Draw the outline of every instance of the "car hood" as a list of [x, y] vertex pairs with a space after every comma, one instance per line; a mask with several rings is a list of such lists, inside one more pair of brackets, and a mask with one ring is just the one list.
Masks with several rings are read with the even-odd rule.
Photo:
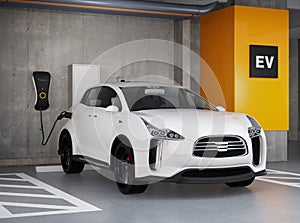
[[243, 135], [247, 134], [248, 129], [251, 125], [250, 123], [244, 114], [229, 112], [224, 112], [204, 110], [194, 109], [159, 109], [155, 110], [147, 110], [132, 112], [137, 115], [152, 125], [160, 129], [168, 128], [180, 134], [184, 137], [188, 139], [194, 140], [202, 136], [211, 135]]

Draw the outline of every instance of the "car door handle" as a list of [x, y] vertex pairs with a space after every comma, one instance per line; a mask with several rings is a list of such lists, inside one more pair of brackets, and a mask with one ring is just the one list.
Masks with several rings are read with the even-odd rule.
[[97, 118], [99, 116], [95, 115], [94, 114], [94, 118]]
[[88, 115], [88, 117], [92, 117], [92, 115]]

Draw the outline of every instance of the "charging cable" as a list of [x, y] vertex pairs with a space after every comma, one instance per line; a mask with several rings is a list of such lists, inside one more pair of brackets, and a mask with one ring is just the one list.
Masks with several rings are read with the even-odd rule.
[[58, 121], [64, 118], [66, 118], [71, 119], [72, 117], [72, 113], [70, 112], [65, 111], [61, 112], [59, 116], [56, 119], [50, 131], [46, 140], [45, 142], [45, 137], [43, 123], [42, 110], [40, 110], [40, 120], [41, 128], [40, 128], [42, 135], [42, 141], [41, 143], [44, 147], [47, 144], [51, 136], [56, 125]]

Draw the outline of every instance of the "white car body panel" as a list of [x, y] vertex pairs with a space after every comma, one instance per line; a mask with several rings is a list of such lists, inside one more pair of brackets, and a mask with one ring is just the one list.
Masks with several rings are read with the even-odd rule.
[[[133, 149], [135, 162], [135, 178], [152, 177], [150, 176], [168, 178], [182, 171], [189, 169], [209, 169], [239, 167], [246, 166], [251, 168], [253, 172], [257, 173], [266, 170], [266, 155], [267, 148], [265, 135], [262, 129], [260, 135], [260, 160], [259, 165], [253, 165], [252, 143], [248, 133], [248, 128], [252, 126], [246, 115], [238, 113], [191, 109], [168, 109], [146, 110], [130, 112], [123, 94], [119, 87], [122, 86], [145, 86], [141, 83], [116, 83], [104, 85], [114, 89], [120, 98], [122, 105], [122, 111], [118, 112], [107, 112], [104, 108], [90, 107], [79, 103], [72, 110], [73, 114], [72, 118], [63, 126], [62, 131], [68, 131], [72, 138], [73, 152], [76, 155], [83, 155], [110, 164], [110, 156], [113, 143], [116, 138], [121, 135], [126, 137], [129, 141]], [[193, 155], [194, 145], [197, 140], [204, 136], [225, 136], [223, 135], [238, 136], [244, 139], [247, 145], [248, 153], [245, 155], [232, 157], [218, 158], [214, 158], [198, 157]], [[184, 140], [162, 140], [163, 148], [161, 152], [161, 160], [158, 170], [151, 169], [149, 165], [149, 155], [150, 141], [153, 137], [149, 132], [143, 120], [160, 129], [168, 128], [184, 137]], [[145, 83], [149, 86], [157, 86], [157, 84], [149, 83]]]

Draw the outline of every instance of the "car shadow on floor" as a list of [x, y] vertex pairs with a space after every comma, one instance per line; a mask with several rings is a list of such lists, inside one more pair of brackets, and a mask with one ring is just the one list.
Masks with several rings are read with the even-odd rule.
[[[165, 183], [158, 183], [149, 185], [148, 190], [144, 193], [143, 198], [156, 199], [174, 199], [178, 200], [183, 199], [213, 199], [217, 197], [219, 198], [223, 197], [224, 198], [226, 197], [246, 195], [248, 196], [254, 193], [254, 192], [251, 188], [255, 187], [255, 181], [252, 186], [246, 187], [231, 188], [223, 184], [187, 184]], [[257, 192], [257, 188], [255, 188], [255, 192]]]
[[176, 200], [185, 199], [213, 199], [217, 197], [222, 198], [230, 197], [239, 195], [240, 196], [246, 195], [247, 196], [266, 190], [268, 190], [268, 188], [263, 187], [259, 181], [254, 181], [250, 186], [246, 187], [239, 187], [231, 188], [224, 184], [185, 184], [175, 183], [159, 182], [153, 183], [149, 185], [147, 190], [143, 194], [129, 195], [124, 195], [119, 192], [114, 182], [106, 178], [98, 173], [93, 173], [98, 175], [98, 177], [92, 179], [99, 182], [94, 182], [94, 184], [99, 184], [101, 190], [108, 194], [118, 194], [121, 196], [129, 196], [138, 199], [142, 196], [143, 199], [159, 199], [172, 199]]

